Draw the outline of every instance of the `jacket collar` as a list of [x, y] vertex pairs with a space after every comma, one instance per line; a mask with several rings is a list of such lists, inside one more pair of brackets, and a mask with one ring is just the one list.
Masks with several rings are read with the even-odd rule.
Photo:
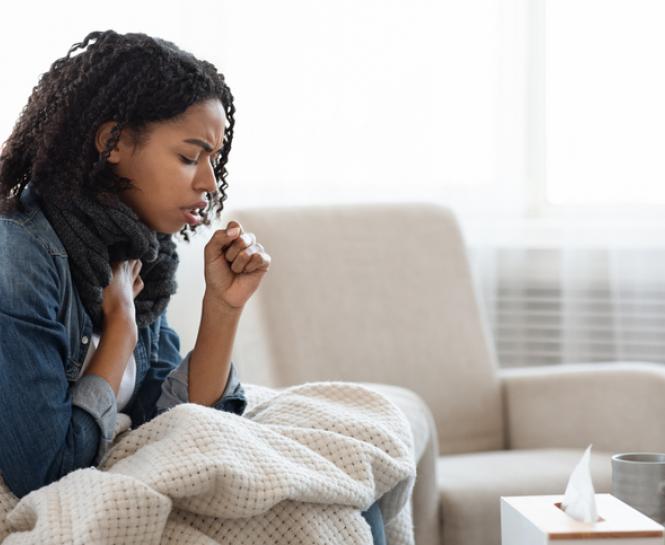
[[20, 221], [37, 236], [41, 241], [47, 245], [50, 253], [60, 255], [68, 255], [64, 246], [58, 236], [41, 209], [39, 198], [35, 189], [29, 181], [24, 189], [20, 197], [20, 201], [26, 209], [25, 213], [21, 214], [24, 218]]

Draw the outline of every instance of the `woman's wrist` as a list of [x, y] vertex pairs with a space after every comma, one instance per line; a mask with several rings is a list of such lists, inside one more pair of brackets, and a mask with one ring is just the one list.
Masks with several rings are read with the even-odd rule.
[[137, 327], [133, 317], [121, 314], [113, 314], [105, 317], [100, 341], [84, 374], [94, 374], [100, 376], [108, 382], [117, 397], [125, 369], [138, 341]]
[[103, 325], [103, 336], [115, 336], [132, 341], [134, 346], [138, 341], [138, 329], [136, 323], [134, 314], [127, 312], [119, 312], [106, 315], [104, 316]]
[[244, 307], [235, 307], [230, 305], [224, 300], [213, 293], [206, 290], [203, 299], [203, 314], [209, 313], [220, 314], [229, 317], [239, 317]]

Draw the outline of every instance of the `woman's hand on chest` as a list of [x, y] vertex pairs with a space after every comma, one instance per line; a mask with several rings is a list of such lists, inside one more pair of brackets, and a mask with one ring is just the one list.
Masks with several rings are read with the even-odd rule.
[[134, 299], [140, 293], [144, 285], [139, 273], [143, 263], [138, 259], [112, 263], [112, 277], [110, 282], [103, 291], [102, 309], [106, 326], [110, 322], [116, 322], [126, 324], [136, 336], [135, 310]]

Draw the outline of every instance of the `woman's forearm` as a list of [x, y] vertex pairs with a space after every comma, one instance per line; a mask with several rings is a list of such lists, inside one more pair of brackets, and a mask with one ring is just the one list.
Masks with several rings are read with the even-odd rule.
[[226, 387], [230, 369], [232, 349], [237, 327], [242, 309], [230, 309], [217, 303], [210, 297], [204, 296], [201, 321], [194, 349], [190, 355], [188, 385], [190, 402], [207, 406], [211, 405], [220, 398]]
[[131, 319], [106, 320], [99, 344], [83, 375], [94, 374], [104, 378], [111, 386], [117, 398], [122, 378], [129, 360], [137, 343], [136, 326]]

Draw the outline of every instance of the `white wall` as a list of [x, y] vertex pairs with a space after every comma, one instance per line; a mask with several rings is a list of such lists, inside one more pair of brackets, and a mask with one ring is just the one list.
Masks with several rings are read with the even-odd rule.
[[[114, 2], [108, 9], [85, 1], [17, 3], [6, 9], [0, 22], [0, 59], [4, 102], [0, 108], [0, 138], [7, 136], [40, 73], [90, 30], [112, 28], [121, 31], [142, 31], [164, 37], [215, 63], [225, 74], [237, 100], [237, 128], [229, 169], [229, 202], [234, 205], [413, 199], [439, 200], [467, 208], [495, 208], [497, 199], [522, 178], [523, 118], [523, 58], [505, 52], [523, 48], [520, 3], [525, 0], [442, 2], [431, 0], [343, 0], [332, 2], [305, 0], [184, 1]], [[65, 10], [69, 22], [54, 24]]]

